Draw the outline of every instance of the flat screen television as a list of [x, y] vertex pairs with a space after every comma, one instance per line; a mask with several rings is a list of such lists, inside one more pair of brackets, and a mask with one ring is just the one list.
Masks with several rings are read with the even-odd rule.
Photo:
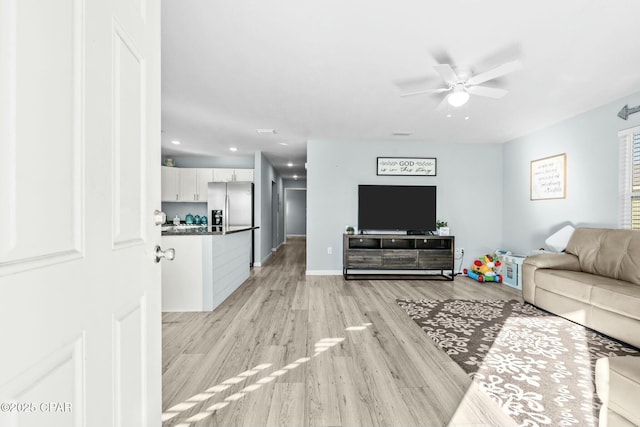
[[436, 186], [366, 185], [359, 185], [358, 192], [359, 197], [358, 210], [358, 226], [360, 230], [403, 231], [425, 232], [436, 230]]

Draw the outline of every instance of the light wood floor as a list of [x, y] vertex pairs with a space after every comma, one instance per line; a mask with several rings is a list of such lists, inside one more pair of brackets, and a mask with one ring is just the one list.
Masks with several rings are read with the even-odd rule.
[[305, 276], [305, 239], [292, 239], [278, 251], [266, 266], [254, 269], [249, 280], [212, 313], [163, 313], [163, 405], [164, 427], [241, 426], [429, 426], [458, 425], [516, 425], [483, 394], [477, 390], [468, 377], [396, 304], [396, 298], [520, 299], [519, 292], [502, 284], [481, 284], [465, 277], [457, 277], [454, 282], [434, 280], [345, 280], [340, 276]]

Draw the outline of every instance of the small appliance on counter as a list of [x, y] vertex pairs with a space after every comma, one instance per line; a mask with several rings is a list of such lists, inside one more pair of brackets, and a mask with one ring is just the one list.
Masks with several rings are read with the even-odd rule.
[[221, 210], [212, 210], [211, 213], [212, 223], [211, 221], [212, 227], [212, 231], [222, 231], [223, 221], [223, 211]]

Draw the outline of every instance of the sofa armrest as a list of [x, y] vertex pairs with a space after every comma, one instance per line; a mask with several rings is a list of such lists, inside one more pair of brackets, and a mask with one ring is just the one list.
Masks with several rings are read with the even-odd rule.
[[524, 300], [535, 305], [535, 273], [537, 269], [557, 269], [573, 271], [581, 271], [578, 257], [574, 255], [565, 253], [561, 254], [540, 254], [527, 257], [523, 263], [522, 280], [523, 296]]
[[640, 409], [637, 398], [640, 394], [640, 356], [621, 356], [598, 359], [596, 363], [596, 387], [597, 393], [602, 402], [599, 417], [599, 423], [600, 427], [615, 426], [629, 426], [640, 425]]
[[524, 264], [528, 264], [538, 268], [558, 269], [574, 271], [580, 271], [580, 265], [578, 257], [574, 255], [565, 253], [559, 254], [555, 253], [553, 254], [539, 254], [527, 257], [524, 262]]

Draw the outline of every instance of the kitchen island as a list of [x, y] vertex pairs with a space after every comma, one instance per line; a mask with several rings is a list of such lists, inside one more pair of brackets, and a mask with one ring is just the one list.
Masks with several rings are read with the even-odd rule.
[[175, 248], [175, 260], [162, 263], [162, 312], [189, 311], [212, 311], [239, 287], [250, 275], [253, 230], [258, 227], [246, 226], [234, 226], [219, 228], [210, 225], [200, 227], [168, 229], [162, 232], [162, 248]]

